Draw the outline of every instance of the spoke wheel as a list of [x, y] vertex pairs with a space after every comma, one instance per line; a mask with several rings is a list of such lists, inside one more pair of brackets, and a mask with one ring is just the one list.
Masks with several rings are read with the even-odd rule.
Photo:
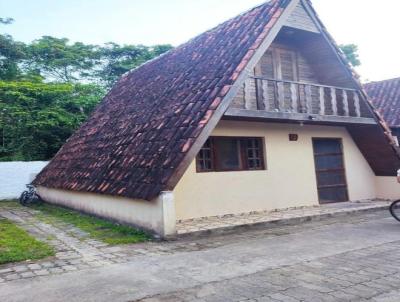
[[398, 201], [393, 202], [390, 207], [390, 212], [393, 217], [400, 222], [400, 200], [396, 200]]
[[28, 204], [29, 198], [29, 193], [26, 191], [24, 191], [21, 195], [19, 199], [21, 205], [26, 206]]

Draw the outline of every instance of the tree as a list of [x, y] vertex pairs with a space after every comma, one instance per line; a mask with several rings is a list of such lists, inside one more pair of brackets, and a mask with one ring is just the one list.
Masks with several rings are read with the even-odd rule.
[[0, 24], [10, 24], [14, 22], [14, 19], [12, 18], [0, 18]]
[[104, 95], [104, 90], [96, 85], [80, 84], [63, 84], [20, 82], [0, 82], [0, 161], [19, 160], [49, 160], [73, 132], [86, 118]]
[[361, 62], [359, 58], [358, 50], [358, 46], [354, 44], [343, 44], [339, 46], [352, 66], [356, 67], [361, 65]]
[[68, 82], [76, 82], [83, 79], [90, 78], [92, 70], [97, 61], [97, 53], [94, 45], [88, 45], [78, 42], [70, 44], [68, 39], [64, 38], [57, 38], [49, 36], [43, 36], [42, 38], [34, 41], [29, 45], [27, 47], [27, 54], [28, 58], [25, 63], [25, 69], [33, 73], [39, 74], [48, 80], [67, 83]]
[[101, 59], [101, 64], [96, 74], [97, 76], [106, 87], [110, 87], [120, 76], [130, 70], [139, 66], [147, 61], [164, 53], [173, 47], [170, 45], [157, 45], [152, 47], [148, 47], [141, 45], [125, 45], [121, 46], [115, 43], [108, 43], [104, 46], [98, 49]]
[[[0, 80], [16, 80], [21, 74], [21, 70], [19, 66], [20, 61], [25, 58], [25, 47], [24, 43], [14, 41], [10, 35], [4, 34], [0, 34]], [[0, 24], [11, 24], [14, 20], [11, 18], [0, 18]]]
[[0, 35], [0, 80], [16, 80], [21, 76], [22, 72], [19, 65], [25, 57], [26, 53], [25, 52], [25, 45], [22, 43], [14, 41], [11, 36], [7, 35]]
[[89, 45], [79, 42], [72, 43], [66, 38], [57, 38], [49, 36], [45, 36], [37, 40], [26, 46], [27, 50], [27, 58], [24, 62], [24, 69], [27, 73], [39, 75], [49, 81], [54, 81], [63, 83], [74, 82], [91, 82], [101, 84], [109, 88], [122, 74], [167, 51], [173, 47], [169, 45], [157, 45], [153, 47], [149, 47], [141, 45], [119, 45], [115, 43], [108, 43], [103, 46]]

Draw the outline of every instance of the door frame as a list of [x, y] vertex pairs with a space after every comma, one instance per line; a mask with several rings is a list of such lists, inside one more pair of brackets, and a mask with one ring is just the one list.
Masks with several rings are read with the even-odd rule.
[[[349, 194], [346, 168], [345, 155], [343, 145], [343, 138], [339, 137], [312, 137], [312, 145], [313, 153], [314, 165], [315, 177], [317, 192], [319, 204], [328, 204], [340, 202], [348, 202], [349, 200]], [[314, 141], [316, 141], [317, 140], [334, 140], [339, 141], [342, 158], [343, 172], [345, 187], [346, 200], [344, 201], [321, 202], [319, 191], [317, 169], [316, 159], [314, 147]]]

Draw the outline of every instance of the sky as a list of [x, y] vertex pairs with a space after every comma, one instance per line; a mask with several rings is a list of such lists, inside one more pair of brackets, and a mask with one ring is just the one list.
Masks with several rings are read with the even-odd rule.
[[[0, 17], [11, 17], [16, 20], [13, 24], [0, 27], [0, 32], [11, 34], [15, 40], [29, 42], [44, 35], [67, 38], [71, 40], [94, 44], [101, 44], [112, 41], [121, 44], [140, 44], [149, 45], [169, 43], [176, 46], [234, 16], [265, 1], [262, 0], [31, 0], [0, 0]], [[322, 20], [336, 41], [340, 44], [354, 43], [358, 45], [362, 66], [357, 69], [364, 81], [381, 80], [400, 76], [400, 41], [399, 37], [400, 21], [398, 14], [400, 10], [400, 0], [313, 0], [313, 4]]]

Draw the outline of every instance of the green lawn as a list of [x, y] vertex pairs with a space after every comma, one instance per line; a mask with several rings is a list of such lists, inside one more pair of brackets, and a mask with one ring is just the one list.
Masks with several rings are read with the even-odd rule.
[[39, 217], [46, 222], [53, 223], [58, 220], [75, 226], [88, 233], [93, 238], [112, 245], [135, 243], [146, 241], [151, 239], [151, 236], [142, 231], [136, 229], [132, 227], [111, 222], [106, 220], [80, 213], [76, 211], [53, 205], [42, 203], [44, 204], [32, 206], [33, 208], [40, 211]]
[[28, 260], [41, 259], [55, 254], [54, 250], [47, 244], [39, 241], [32, 237], [25, 231], [18, 227], [7, 219], [0, 219], [0, 264]]

